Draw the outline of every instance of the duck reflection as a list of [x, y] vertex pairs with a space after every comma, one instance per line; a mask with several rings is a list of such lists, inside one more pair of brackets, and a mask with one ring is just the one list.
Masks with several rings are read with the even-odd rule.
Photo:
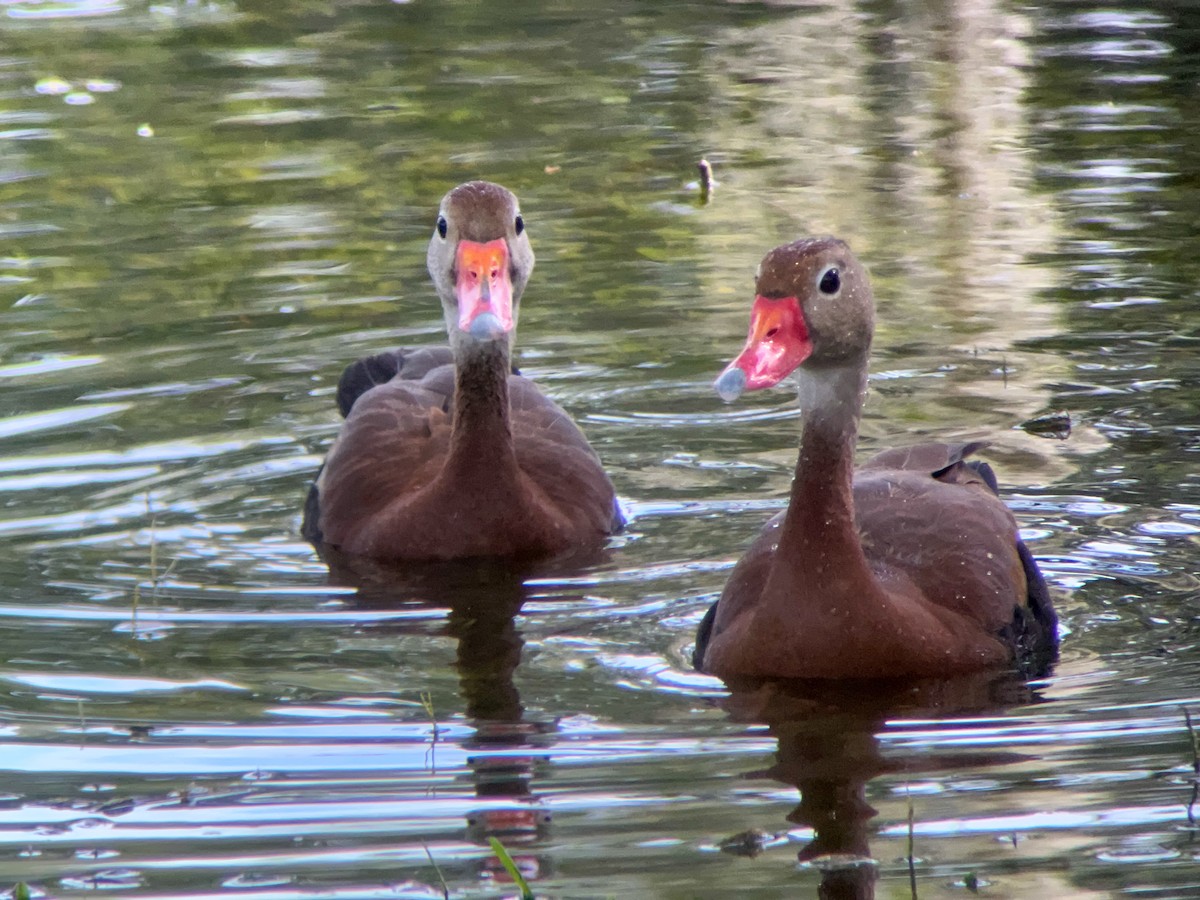
[[[455, 662], [465, 713], [475, 731], [459, 745], [468, 753], [463, 781], [469, 784], [480, 804], [466, 814], [465, 838], [487, 848], [491, 837], [501, 840], [527, 881], [545, 876], [549, 860], [538, 854], [520, 851], [548, 837], [551, 814], [541, 807], [534, 782], [546, 765], [546, 752], [556, 730], [555, 722], [527, 720], [514, 677], [521, 660], [524, 641], [514, 619], [530, 595], [529, 578], [552, 578], [599, 560], [594, 554], [585, 559], [560, 560], [553, 565], [519, 568], [508, 562], [473, 560], [397, 568], [357, 558], [340, 558], [327, 552], [323, 555], [335, 582], [356, 587], [355, 603], [361, 608], [391, 609], [416, 603], [448, 609], [442, 633], [457, 640]], [[490, 854], [480, 861], [479, 876], [499, 882], [510, 878], [495, 856]]]
[[[505, 577], [509, 593], [500, 604], [493, 589], [462, 593], [452, 607], [446, 633], [458, 638], [456, 665], [466, 712], [476, 730], [461, 746], [468, 751], [466, 779], [473, 785], [475, 796], [485, 804], [467, 813], [467, 839], [486, 847], [493, 836], [504, 844], [526, 880], [536, 880], [546, 872], [547, 861], [537, 854], [520, 852], [520, 846], [534, 844], [547, 836], [551, 819], [549, 812], [541, 808], [534, 787], [535, 776], [546, 763], [543, 757], [548, 740], [540, 737], [555, 732], [554, 722], [527, 721], [514, 680], [524, 643], [514, 619], [526, 597], [524, 583]], [[510, 877], [495, 857], [489, 854], [481, 863], [481, 873], [494, 880], [506, 880]]]
[[[778, 743], [776, 762], [766, 770], [749, 773], [750, 777], [765, 777], [799, 788], [800, 802], [787, 818], [790, 823], [811, 829], [812, 836], [798, 853], [799, 861], [821, 873], [817, 896], [823, 900], [873, 900], [880, 869], [870, 850], [871, 822], [877, 812], [866, 800], [868, 782], [881, 775], [896, 773], [910, 775], [1016, 762], [1023, 756], [1010, 752], [934, 752], [904, 753], [883, 749], [877, 735], [896, 717], [923, 718], [995, 712], [1036, 699], [1032, 691], [1015, 673], [988, 673], [947, 681], [833, 684], [801, 682], [732, 685], [726, 704], [730, 715], [737, 721], [765, 723]], [[753, 832], [722, 841], [722, 850], [741, 855], [756, 855], [771, 838]]]

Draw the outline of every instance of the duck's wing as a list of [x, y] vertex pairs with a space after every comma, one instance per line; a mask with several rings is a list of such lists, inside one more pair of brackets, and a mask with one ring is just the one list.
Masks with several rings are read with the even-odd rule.
[[860, 471], [875, 470], [892, 470], [922, 472], [940, 480], [953, 479], [952, 471], [965, 461], [967, 457], [988, 446], [986, 441], [951, 443], [930, 442], [904, 447], [886, 449], [872, 456], [860, 467]]
[[306, 501], [302, 535], [311, 542], [338, 544], [352, 528], [389, 499], [405, 494], [412, 485], [423, 484], [436, 473], [448, 447], [455, 372], [449, 347], [399, 349], [358, 360], [347, 367], [338, 384], [337, 403], [346, 420], [315, 479]]
[[936, 604], [971, 616], [1013, 646], [1019, 660], [1038, 659], [1032, 668], [1043, 671], [1052, 659], [1057, 642], [1057, 620], [1044, 578], [1027, 546], [1021, 541], [1015, 517], [999, 497], [997, 479], [988, 463], [965, 458], [985, 444], [975, 442], [960, 444], [926, 444], [878, 453], [855, 475], [854, 490], [856, 517], [867, 557], [880, 579], [899, 574], [916, 584], [924, 595]]
[[520, 467], [552, 504], [572, 517], [606, 533], [612, 533], [624, 526], [624, 518], [616, 499], [614, 490], [597, 454], [582, 431], [565, 410], [544, 394], [530, 379], [513, 374], [508, 383], [511, 423], [515, 449]]
[[712, 638], [726, 629], [741, 615], [751, 613], [757, 605], [767, 581], [778, 546], [780, 529], [787, 510], [772, 516], [734, 567], [722, 591], [720, 598], [708, 609], [699, 626], [692, 657], [693, 666], [698, 670], [703, 670], [704, 655]]
[[450, 347], [423, 347], [419, 348], [400, 348], [359, 359], [347, 366], [339, 380], [336, 397], [338, 409], [343, 418], [348, 416], [358, 398], [373, 388], [386, 383], [397, 377], [413, 381], [422, 381], [430, 371], [439, 367], [454, 364]]

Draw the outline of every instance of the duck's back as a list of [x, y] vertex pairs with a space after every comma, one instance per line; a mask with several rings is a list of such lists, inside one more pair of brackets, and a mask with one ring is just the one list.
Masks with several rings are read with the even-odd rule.
[[1012, 619], [1014, 604], [1026, 603], [1026, 578], [1017, 549], [1017, 524], [1007, 508], [982, 480], [973, 477], [969, 468], [960, 464], [943, 479], [924, 471], [862, 468], [854, 479], [855, 516], [866, 558], [875, 575], [885, 585], [893, 578], [908, 579], [932, 604], [961, 614], [996, 634]]
[[1030, 674], [1038, 674], [1052, 661], [1057, 643], [1057, 619], [1044, 578], [1020, 534], [1016, 519], [1000, 497], [996, 477], [986, 462], [966, 459], [985, 444], [974, 442], [949, 444], [931, 443], [885, 451], [869, 459], [856, 473], [854, 481], [855, 511], [867, 557], [877, 574], [900, 571], [933, 603], [973, 619], [1012, 648], [1017, 661]]
[[[307, 500], [303, 533], [312, 542], [355, 548], [367, 541], [360, 536], [378, 527], [375, 521], [386, 513], [394, 519], [395, 507], [420, 496], [438, 479], [450, 451], [455, 402], [455, 368], [449, 347], [396, 350], [361, 359], [347, 367], [338, 383], [337, 400], [345, 421]], [[533, 382], [514, 372], [508, 378], [511, 433], [517, 463], [535, 502], [568, 519], [575, 533], [609, 534], [622, 525], [612, 485], [582, 432], [561, 408], [541, 392]], [[490, 509], [487, 495], [472, 494], [422, 506], [409, 528], [420, 533], [418, 543], [426, 542], [446, 524], [434, 521], [440, 505], [450, 516], [457, 500], [470, 512], [457, 518], [467, 519], [448, 529], [444, 541], [452, 543], [490, 517], [501, 521], [519, 510]], [[400, 533], [383, 538], [401, 548], [409, 539]], [[478, 452], [484, 460], [495, 448], [480, 445]], [[455, 487], [442, 479], [438, 484], [451, 493]], [[470, 555], [445, 547], [447, 555]], [[406, 556], [402, 548], [384, 555]], [[520, 526], [519, 516], [504, 532]]]

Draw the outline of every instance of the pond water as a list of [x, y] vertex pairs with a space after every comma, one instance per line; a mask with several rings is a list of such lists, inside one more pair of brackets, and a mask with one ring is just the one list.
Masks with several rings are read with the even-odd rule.
[[[0, 5], [0, 728], [0, 882], [56, 897], [214, 898], [514, 896], [487, 838], [500, 837], [540, 897], [1200, 897], [1195, 745], [1185, 715], [1200, 716], [1200, 425], [1197, 354], [1200, 343], [1200, 8], [1188, 1], [1124, 3], [980, 0], [748, 3], [179, 0], [8, 0]], [[1060, 605], [1062, 660], [1044, 681], [929, 685], [891, 697], [734, 695], [688, 666], [694, 629], [744, 547], [786, 496], [800, 419], [786, 387], [722, 405], [710, 382], [744, 341], [754, 268], [767, 248], [810, 232], [842, 235], [871, 268], [880, 307], [862, 452], [925, 438], [980, 438]], [[357, 590], [336, 580], [297, 533], [305, 490], [338, 426], [332, 393], [342, 366], [364, 353], [444, 339], [423, 259], [438, 199], [453, 184], [482, 176], [518, 192], [539, 261], [523, 306], [519, 362], [588, 432], [632, 517], [629, 530], [586, 567], [512, 577], [462, 568], [443, 579]], [[707, 204], [689, 183], [707, 156], [720, 183]]]

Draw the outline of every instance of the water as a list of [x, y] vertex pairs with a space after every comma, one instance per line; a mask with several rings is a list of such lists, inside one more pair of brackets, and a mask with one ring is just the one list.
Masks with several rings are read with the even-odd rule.
[[[0, 5], [0, 525], [8, 550], [0, 559], [0, 885], [24, 881], [51, 897], [442, 897], [514, 895], [485, 838], [503, 840], [541, 897], [574, 897], [848, 896], [951, 897], [1197, 897], [1194, 755], [1183, 713], [1200, 711], [1196, 350], [1199, 16], [1189, 3], [1005, 3], [713, 4], [116, 2], [18, 0]], [[968, 681], [897, 696], [732, 696], [687, 665], [694, 628], [742, 549], [786, 496], [800, 414], [786, 388], [720, 404], [709, 383], [743, 341], [754, 265], [769, 247], [809, 231], [841, 234], [871, 267], [880, 309], [862, 450], [924, 438], [981, 438], [1057, 597], [1065, 631], [1061, 663], [1038, 685]], [[460, 570], [452, 583], [340, 586], [297, 534], [304, 491], [337, 427], [332, 388], [348, 360], [396, 344], [440, 341], [440, 316], [422, 270], [436, 202], [450, 185], [486, 176], [518, 191], [539, 262], [522, 310], [520, 362], [589, 432], [633, 518], [630, 530], [589, 566], [516, 579]], [[688, 185], [701, 155], [713, 161], [720, 184], [707, 206]], [[1062, 412], [1073, 422], [1066, 441], [1021, 423]]]

